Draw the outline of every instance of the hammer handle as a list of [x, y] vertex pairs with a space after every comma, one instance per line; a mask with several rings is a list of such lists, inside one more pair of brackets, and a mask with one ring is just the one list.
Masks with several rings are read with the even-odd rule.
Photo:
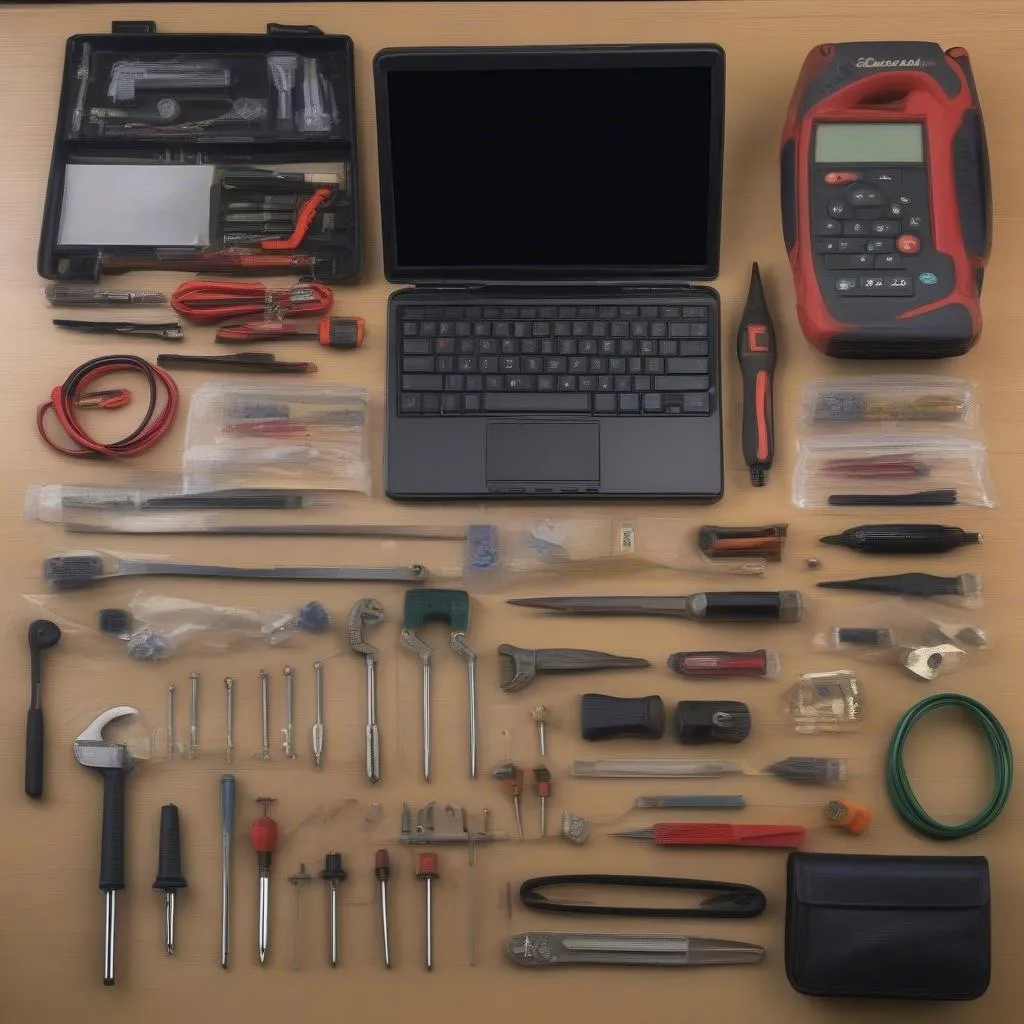
[[121, 769], [105, 769], [103, 773], [104, 783], [100, 874], [99, 888], [105, 892], [117, 891], [125, 888], [124, 873], [124, 850], [125, 788], [126, 772]]

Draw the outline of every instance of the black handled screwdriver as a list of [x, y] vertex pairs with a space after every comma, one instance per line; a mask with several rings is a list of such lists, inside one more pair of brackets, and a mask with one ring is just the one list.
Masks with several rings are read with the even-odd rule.
[[181, 867], [181, 844], [178, 806], [172, 804], [161, 806], [157, 875], [153, 885], [154, 889], [163, 891], [165, 900], [165, 947], [168, 955], [174, 955], [175, 939], [174, 929], [175, 923], [175, 903], [177, 890], [188, 886]]
[[774, 454], [773, 393], [773, 377], [777, 359], [775, 330], [770, 316], [761, 281], [758, 264], [753, 262], [747, 300], [740, 323], [737, 338], [737, 352], [743, 384], [742, 445], [744, 459], [750, 470], [752, 483], [756, 486], [764, 486], [767, 471], [771, 468]]
[[820, 543], [846, 547], [860, 552], [876, 554], [925, 554], [944, 553], [962, 546], [981, 542], [981, 535], [976, 532], [969, 532], [957, 527], [928, 524], [881, 524], [852, 527], [838, 534], [821, 537]]
[[42, 669], [42, 652], [54, 647], [61, 641], [62, 633], [58, 626], [50, 620], [34, 620], [29, 626], [27, 636], [31, 662], [31, 677], [30, 706], [27, 714], [25, 774], [25, 791], [28, 796], [37, 799], [42, 798], [44, 766], [44, 734], [41, 701]]

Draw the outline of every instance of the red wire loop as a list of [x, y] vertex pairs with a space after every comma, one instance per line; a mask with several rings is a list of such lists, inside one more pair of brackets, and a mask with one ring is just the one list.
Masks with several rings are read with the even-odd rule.
[[329, 310], [333, 301], [333, 294], [330, 288], [313, 282], [302, 282], [285, 289], [273, 289], [260, 282], [220, 281], [195, 280], [181, 284], [173, 293], [170, 300], [172, 308], [180, 315], [195, 323], [213, 322], [233, 317], [252, 316], [265, 316], [272, 314], [318, 315]]
[[[131, 458], [144, 454], [164, 437], [173, 424], [179, 404], [179, 392], [174, 379], [164, 370], [139, 357], [128, 355], [110, 355], [91, 360], [74, 370], [62, 385], [53, 389], [49, 400], [38, 407], [36, 417], [37, 429], [42, 439], [51, 449], [67, 456], [81, 458]], [[87, 393], [88, 387], [100, 378], [119, 372], [134, 372], [142, 375], [148, 385], [149, 399], [146, 411], [137, 426], [126, 437], [111, 443], [102, 443], [91, 437], [76, 416], [80, 401]], [[65, 447], [55, 441], [48, 432], [46, 418], [51, 410], [67, 436], [77, 447]]]

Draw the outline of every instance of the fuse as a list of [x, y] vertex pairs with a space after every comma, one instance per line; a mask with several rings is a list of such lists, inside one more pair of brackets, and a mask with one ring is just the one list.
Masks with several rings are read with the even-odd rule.
[[738, 676], [771, 678], [779, 673], [781, 666], [780, 658], [777, 652], [761, 649], [748, 652], [708, 651], [678, 652], [669, 656], [667, 663], [669, 668], [678, 675], [699, 678], [708, 678]]

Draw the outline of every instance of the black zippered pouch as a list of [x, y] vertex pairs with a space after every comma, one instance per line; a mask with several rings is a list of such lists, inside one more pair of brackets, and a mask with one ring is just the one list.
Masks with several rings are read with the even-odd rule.
[[40, 276], [57, 281], [87, 281], [133, 269], [194, 270], [208, 276], [293, 274], [335, 284], [355, 280], [361, 271], [353, 48], [350, 37], [325, 34], [315, 26], [268, 24], [266, 34], [161, 34], [152, 21], [114, 22], [110, 34], [77, 35], [68, 39], [37, 263]]
[[785, 947], [787, 976], [794, 989], [806, 995], [934, 1000], [972, 1000], [986, 992], [991, 974], [989, 862], [982, 857], [881, 856], [792, 853], [788, 861]]

